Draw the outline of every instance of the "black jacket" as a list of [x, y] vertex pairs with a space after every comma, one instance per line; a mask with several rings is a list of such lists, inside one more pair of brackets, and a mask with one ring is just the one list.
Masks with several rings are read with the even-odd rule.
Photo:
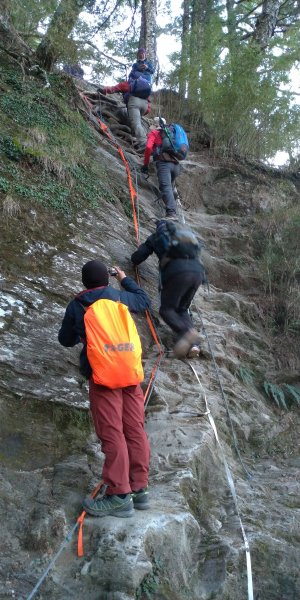
[[203, 274], [203, 284], [206, 280], [204, 268], [198, 258], [193, 259], [179, 258], [172, 258], [163, 268], [161, 265], [161, 261], [164, 255], [163, 253], [160, 253], [157, 241], [157, 233], [152, 233], [138, 248], [131, 256], [131, 260], [134, 265], [138, 265], [144, 261], [154, 252], [157, 256], [160, 262], [161, 282], [162, 285], [174, 275], [184, 272], [198, 272]]
[[125, 290], [118, 290], [109, 285], [82, 291], [68, 304], [65, 313], [60, 330], [58, 334], [58, 339], [61, 344], [66, 347], [72, 347], [81, 341], [84, 345], [80, 355], [80, 372], [88, 379], [91, 375], [91, 369], [87, 358], [86, 349], [86, 340], [84, 324], [84, 316], [85, 312], [83, 306], [89, 306], [99, 299], [108, 299], [121, 302], [127, 306], [131, 312], [142, 312], [147, 310], [150, 306], [150, 301], [146, 293], [129, 277], [125, 277], [122, 281], [122, 286]]

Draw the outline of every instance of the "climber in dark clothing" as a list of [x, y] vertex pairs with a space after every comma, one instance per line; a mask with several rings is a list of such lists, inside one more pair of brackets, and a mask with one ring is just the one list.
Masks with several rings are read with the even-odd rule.
[[192, 357], [198, 356], [200, 351], [199, 344], [199, 335], [194, 327], [190, 316], [188, 310], [196, 292], [200, 285], [206, 282], [206, 278], [204, 269], [198, 258], [168, 258], [165, 253], [161, 248], [160, 238], [161, 232], [167, 224], [167, 220], [163, 219], [157, 223], [156, 232], [152, 234], [145, 240], [131, 256], [131, 260], [134, 265], [138, 265], [148, 258], [153, 252], [158, 256], [159, 262], [161, 293], [161, 304], [159, 312], [162, 318], [177, 335], [177, 341], [174, 348], [175, 355], [179, 358], [187, 356]]

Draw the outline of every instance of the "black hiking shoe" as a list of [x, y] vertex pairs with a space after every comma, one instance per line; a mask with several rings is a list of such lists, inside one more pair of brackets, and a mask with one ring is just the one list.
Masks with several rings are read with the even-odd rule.
[[147, 489], [147, 487], [132, 493], [133, 505], [135, 509], [142, 510], [146, 510], [150, 508], [148, 487]]
[[123, 499], [117, 495], [106, 495], [97, 499], [94, 499], [89, 496], [86, 497], [83, 502], [83, 507], [86, 512], [90, 515], [97, 517], [112, 516], [122, 517], [124, 518], [134, 516], [133, 501], [130, 494], [127, 494]]

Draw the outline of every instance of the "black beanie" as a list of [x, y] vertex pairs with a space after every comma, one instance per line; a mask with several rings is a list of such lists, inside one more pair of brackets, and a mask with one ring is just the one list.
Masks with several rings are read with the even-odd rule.
[[84, 265], [82, 269], [82, 281], [84, 285], [87, 289], [108, 285], [109, 277], [107, 268], [105, 264], [98, 260], [91, 260]]

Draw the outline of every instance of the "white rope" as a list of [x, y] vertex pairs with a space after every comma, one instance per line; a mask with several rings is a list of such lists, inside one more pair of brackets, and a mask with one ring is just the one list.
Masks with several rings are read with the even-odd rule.
[[204, 400], [206, 408], [206, 413], [213, 431], [220, 451], [224, 466], [228, 483], [234, 502], [236, 511], [239, 521], [245, 548], [246, 554], [247, 577], [248, 587], [248, 600], [253, 600], [253, 586], [252, 573], [250, 549], [248, 541], [242, 521], [238, 504], [238, 500], [232, 475], [222, 447], [219, 438], [215, 422], [210, 411], [207, 400], [204, 388], [194, 367], [187, 360], [187, 363], [193, 372], [203, 393]]

